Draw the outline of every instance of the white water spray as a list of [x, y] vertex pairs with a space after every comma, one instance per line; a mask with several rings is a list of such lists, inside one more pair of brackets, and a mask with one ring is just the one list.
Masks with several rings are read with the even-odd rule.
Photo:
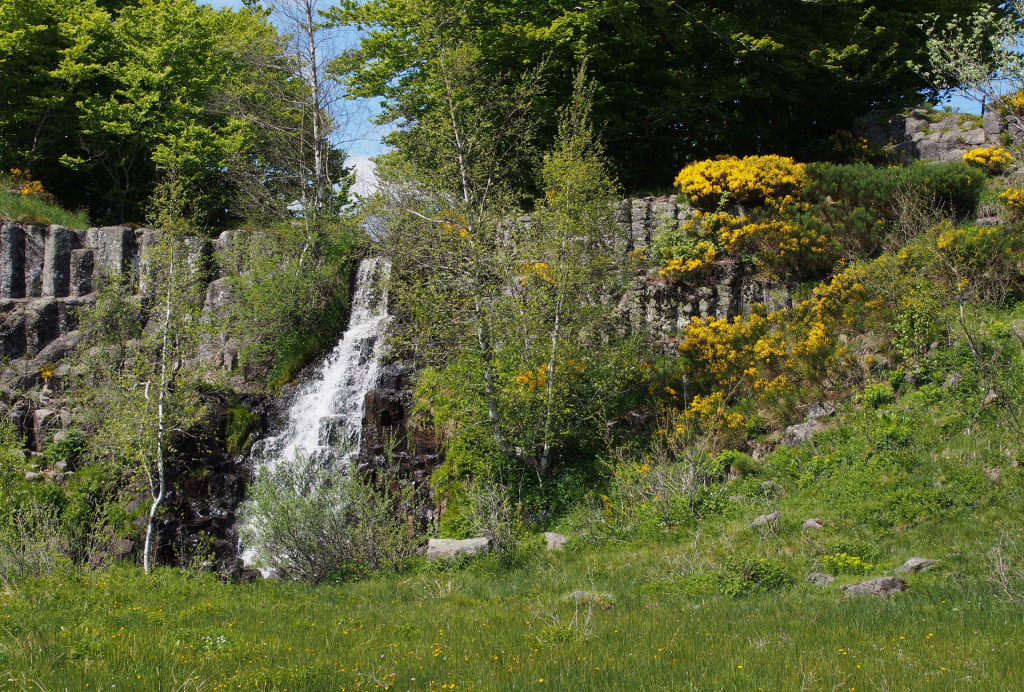
[[291, 463], [300, 455], [333, 460], [342, 471], [359, 453], [365, 395], [377, 384], [384, 338], [390, 318], [387, 312], [387, 281], [390, 271], [390, 262], [384, 258], [364, 259], [359, 265], [349, 324], [341, 339], [310, 380], [300, 387], [293, 399], [287, 414], [287, 423], [279, 435], [264, 440], [255, 452], [258, 461], [272, 469], [280, 463]]

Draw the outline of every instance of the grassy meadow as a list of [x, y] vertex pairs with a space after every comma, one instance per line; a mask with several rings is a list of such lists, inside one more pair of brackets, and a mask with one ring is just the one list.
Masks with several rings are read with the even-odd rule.
[[[675, 524], [617, 517], [608, 508], [576, 512], [556, 527], [573, 537], [565, 551], [547, 553], [535, 535], [505, 564], [492, 557], [447, 564], [409, 563], [402, 574], [316, 585], [287, 582], [222, 584], [212, 575], [164, 568], [147, 578], [132, 564], [9, 585], [0, 598], [0, 690], [491, 690], [942, 690], [1016, 690], [1024, 688], [1019, 656], [1024, 609], [1014, 602], [1023, 572], [1014, 536], [1021, 525], [1021, 476], [1008, 437], [994, 413], [978, 404], [969, 381], [950, 390], [930, 385], [848, 406], [810, 444], [778, 451], [724, 487], [720, 504], [701, 521]], [[937, 559], [932, 570], [906, 576], [909, 590], [887, 598], [845, 598], [838, 585], [888, 573], [913, 556]], [[759, 532], [748, 525], [752, 518], [774, 508], [783, 515], [776, 529]], [[814, 586], [803, 578], [827, 563], [839, 575], [834, 585]], [[803, 529], [808, 517], [821, 518], [825, 529]], [[992, 564], [1006, 565], [1002, 587]]]

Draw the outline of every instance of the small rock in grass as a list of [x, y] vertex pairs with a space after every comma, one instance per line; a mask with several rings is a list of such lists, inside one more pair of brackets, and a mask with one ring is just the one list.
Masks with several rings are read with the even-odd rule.
[[30, 471], [25, 473], [25, 480], [30, 482], [39, 480], [42, 476], [42, 474], [35, 472]]
[[807, 422], [787, 427], [781, 441], [782, 445], [786, 447], [795, 447], [802, 443], [811, 440], [818, 421], [812, 420]]
[[961, 383], [963, 379], [961, 375], [956, 372], [952, 372], [947, 378], [943, 386], [944, 388], [949, 389], [957, 387]]
[[894, 577], [879, 577], [857, 583], [845, 585], [840, 587], [842, 591], [846, 592], [848, 596], [858, 596], [873, 595], [883, 597], [903, 591], [907, 588], [907, 584], [902, 578]]
[[452, 558], [459, 554], [466, 554], [471, 555], [488, 551], [491, 545], [491, 539], [484, 537], [479, 537], [462, 540], [448, 539], [429, 539], [426, 555], [426, 560]]
[[937, 560], [914, 557], [907, 560], [902, 566], [897, 569], [898, 572], [909, 574], [921, 571], [926, 571], [933, 567], [937, 564]]
[[546, 541], [546, 546], [548, 551], [561, 550], [568, 541], [567, 537], [561, 534], [550, 532], [545, 532], [544, 537]]
[[803, 528], [809, 530], [819, 530], [824, 528], [824, 524], [820, 519], [814, 518], [808, 518], [803, 524]]
[[773, 513], [756, 517], [749, 525], [753, 528], [758, 528], [764, 526], [771, 526], [777, 524], [781, 518], [781, 512], [777, 510]]
[[808, 405], [806, 417], [808, 421], [814, 421], [821, 418], [826, 418], [833, 415], [835, 412], [835, 406], [829, 402], [814, 402]]
[[67, 463], [62, 461], [57, 463], [56, 463], [54, 467], [58, 472], [62, 472], [66, 471], [67, 467]]
[[807, 581], [818, 586], [829, 586], [835, 579], [835, 577], [829, 574], [823, 573], [811, 573], [806, 578]]
[[992, 389], [985, 398], [983, 402], [983, 406], [988, 406], [992, 404], [999, 399], [999, 395]]

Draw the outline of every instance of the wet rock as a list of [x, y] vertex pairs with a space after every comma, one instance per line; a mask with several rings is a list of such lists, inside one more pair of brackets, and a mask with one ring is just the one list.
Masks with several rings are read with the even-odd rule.
[[461, 554], [473, 555], [487, 552], [491, 546], [491, 539], [484, 537], [479, 537], [461, 540], [449, 539], [429, 539], [426, 554], [426, 560], [441, 559], [449, 559]]
[[937, 565], [937, 560], [914, 557], [909, 559], [901, 566], [897, 570], [898, 572], [908, 574], [915, 573], [921, 571], [926, 571]]
[[550, 532], [545, 532], [544, 536], [546, 543], [546, 547], [548, 551], [557, 550], [562, 550], [564, 546], [568, 541], [567, 537], [561, 534]]
[[807, 575], [806, 581], [818, 586], [827, 586], [834, 582], [835, 577], [829, 574], [823, 573], [812, 573]]
[[769, 527], [777, 525], [781, 518], [781, 512], [777, 510], [771, 514], [761, 515], [755, 518], [750, 524], [751, 528]]
[[816, 421], [812, 420], [807, 422], [793, 425], [786, 428], [781, 442], [783, 446], [790, 447], [795, 447], [812, 439], [817, 423]]
[[872, 595], [881, 597], [885, 597], [906, 590], [907, 586], [906, 581], [898, 577], [880, 577], [856, 583], [846, 585], [839, 587], [842, 591], [846, 592], [848, 596], [859, 596]]
[[820, 519], [814, 518], [808, 518], [803, 524], [803, 529], [810, 530], [820, 530], [824, 528], [824, 524]]

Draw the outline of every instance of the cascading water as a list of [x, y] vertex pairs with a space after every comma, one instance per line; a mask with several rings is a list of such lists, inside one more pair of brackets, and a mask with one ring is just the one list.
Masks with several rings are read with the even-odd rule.
[[[314, 460], [323, 471], [342, 474], [359, 452], [366, 394], [377, 384], [383, 341], [390, 319], [387, 310], [387, 282], [390, 272], [390, 262], [384, 258], [365, 259], [359, 265], [349, 324], [341, 339], [310, 380], [301, 386], [294, 396], [287, 412], [287, 420], [281, 433], [258, 442], [254, 447], [252, 456], [258, 472], [275, 471], [281, 465], [301, 465], [306, 459]], [[255, 549], [241, 545], [241, 557], [246, 564], [253, 564], [257, 558]], [[248, 529], [259, 532], [259, 526], [251, 525]]]
[[387, 310], [387, 281], [390, 271], [390, 261], [380, 257], [363, 260], [359, 265], [349, 324], [341, 339], [310, 381], [301, 386], [289, 407], [286, 426], [279, 435], [265, 439], [254, 453], [259, 463], [274, 468], [277, 464], [293, 462], [299, 454], [334, 461], [340, 471], [359, 453], [365, 395], [376, 385], [384, 336], [390, 319]]

